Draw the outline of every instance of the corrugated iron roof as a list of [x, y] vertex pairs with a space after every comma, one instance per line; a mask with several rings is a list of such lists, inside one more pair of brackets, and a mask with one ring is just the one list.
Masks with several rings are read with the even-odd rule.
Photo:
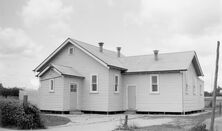
[[[103, 52], [101, 52], [99, 51], [99, 47], [85, 43], [86, 42], [82, 42], [74, 39], [70, 39], [74, 42], [79, 45], [83, 48], [90, 52], [91, 53], [95, 56], [97, 57], [108, 65], [116, 66], [117, 67], [125, 69], [123, 68], [125, 68], [123, 64], [122, 64], [117, 56], [117, 52], [105, 49], [103, 49]], [[121, 57], [125, 57], [125, 56], [121, 54]]]
[[[111, 51], [103, 48], [103, 52], [100, 52], [99, 47], [82, 42], [74, 39], [69, 38], [58, 48], [37, 67], [33, 70], [37, 71], [41, 68], [56, 54], [65, 46], [69, 43], [78, 45], [81, 48], [92, 56], [106, 65], [112, 68], [123, 70], [127, 72], [143, 72], [168, 71], [183, 70], [187, 70], [192, 61], [193, 63], [196, 71], [198, 75], [199, 76], [203, 76], [203, 73], [201, 68], [196, 54], [195, 51], [178, 52], [170, 53], [159, 53], [158, 56], [158, 60], [155, 60], [154, 55], [154, 54], [147, 55], [133, 56], [125, 56], [121, 54], [121, 56], [117, 58], [117, 52], [115, 51]], [[75, 74], [75, 71], [78, 74], [75, 70], [73, 73], [70, 68], [60, 67], [56, 67], [58, 68], [64, 72], [68, 73]], [[73, 67], [72, 70], [74, 70]]]
[[131, 56], [127, 57], [123, 57], [120, 59], [123, 64], [124, 62], [125, 68], [129, 69], [126, 71], [128, 72], [136, 72], [151, 71], [155, 71], [174, 70], [181, 70], [188, 69], [189, 66], [195, 54], [195, 52], [193, 51], [188, 51], [186, 52], [167, 53], [160, 54], [162, 53], [159, 53], [158, 56], [158, 60], [155, 60], [154, 55], [154, 54], [149, 55]]
[[62, 75], [68, 75], [73, 76], [80, 77], [84, 78], [84, 76], [82, 75], [74, 69], [71, 67], [60, 65], [51, 64], [51, 66], [58, 70]]

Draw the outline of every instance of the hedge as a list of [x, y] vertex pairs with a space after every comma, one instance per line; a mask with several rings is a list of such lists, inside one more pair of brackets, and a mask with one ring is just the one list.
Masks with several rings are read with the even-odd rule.
[[35, 106], [29, 103], [25, 106], [19, 100], [11, 99], [1, 99], [0, 102], [0, 117], [1, 115], [0, 125], [3, 127], [15, 127], [19, 129], [38, 129], [45, 128], [42, 121], [41, 120], [40, 113], [39, 109]]

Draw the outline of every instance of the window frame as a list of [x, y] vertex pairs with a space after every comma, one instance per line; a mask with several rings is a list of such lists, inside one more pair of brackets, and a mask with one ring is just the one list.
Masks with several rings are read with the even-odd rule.
[[[91, 74], [90, 77], [90, 93], [98, 93], [99, 87], [98, 83], [99, 79], [98, 74]], [[95, 76], [96, 76], [97, 80], [96, 78], [96, 83], [92, 83], [92, 77]], [[92, 84], [96, 84], [97, 86], [96, 90], [97, 89], [98, 90], [94, 91], [93, 92], [93, 88]]]
[[197, 86], [193, 85], [193, 95], [196, 95], [196, 87]]
[[186, 71], [185, 74], [185, 95], [189, 95], [189, 89], [190, 91], [189, 87], [190, 85], [189, 84], [188, 71]]
[[[116, 74], [114, 76], [114, 93], [119, 93], [119, 89], [120, 81], [120, 75]], [[118, 79], [118, 83], [117, 83], [116, 82], [116, 76]], [[115, 90], [116, 88], [115, 89], [116, 85], [117, 84], [117, 85], [117, 90]]]
[[[55, 92], [55, 84], [54, 79], [50, 79], [49, 82], [49, 92], [51, 92], [51, 93]], [[52, 86], [53, 85], [53, 89], [51, 88]], [[52, 81], [52, 82], [51, 83], [51, 81]], [[52, 84], [52, 83], [53, 83], [54, 84]]]
[[[153, 74], [151, 75], [150, 76], [150, 93], [153, 94], [159, 94], [160, 93], [159, 89], [160, 91], [159, 84], [159, 75], [157, 74]], [[153, 86], [152, 80], [153, 79], [151, 78], [156, 76], [157, 78], [157, 84], [156, 82], [157, 87], [157, 91], [153, 91], [152, 85]]]
[[197, 95], [197, 87], [196, 80], [193, 76], [193, 95]]
[[200, 90], [199, 88], [200, 94], [200, 96], [203, 96], [202, 89], [202, 85], [200, 84], [199, 86]]
[[[68, 53], [69, 55], [74, 55], [75, 49], [74, 47], [69, 47], [68, 49]], [[70, 52], [71, 48], [73, 52], [72, 53], [72, 54]]]
[[188, 95], [189, 95], [189, 84], [185, 84], [185, 94]]

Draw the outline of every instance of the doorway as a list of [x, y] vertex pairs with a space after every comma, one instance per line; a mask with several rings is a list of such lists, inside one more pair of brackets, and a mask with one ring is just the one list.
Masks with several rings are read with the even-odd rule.
[[130, 85], [128, 87], [128, 110], [136, 110], [136, 86]]

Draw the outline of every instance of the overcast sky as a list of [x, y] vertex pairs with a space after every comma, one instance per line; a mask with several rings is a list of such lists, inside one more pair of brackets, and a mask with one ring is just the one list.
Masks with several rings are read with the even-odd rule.
[[[205, 90], [212, 90], [214, 73], [215, 59], [216, 42], [222, 38], [222, 4], [221, 0], [0, 0], [0, 83], [6, 86], [15, 86], [31, 88], [37, 88], [38, 86], [32, 70], [39, 64], [68, 37], [69, 37], [95, 45], [99, 42], [104, 42], [105, 48], [113, 50], [118, 46], [122, 46], [122, 52], [126, 55], [134, 55], [151, 54], [154, 49], [160, 50], [160, 53], [193, 50], [197, 52], [205, 77]], [[222, 60], [220, 60], [219, 80], [219, 84], [222, 85], [222, 75], [220, 70], [222, 70]]]

